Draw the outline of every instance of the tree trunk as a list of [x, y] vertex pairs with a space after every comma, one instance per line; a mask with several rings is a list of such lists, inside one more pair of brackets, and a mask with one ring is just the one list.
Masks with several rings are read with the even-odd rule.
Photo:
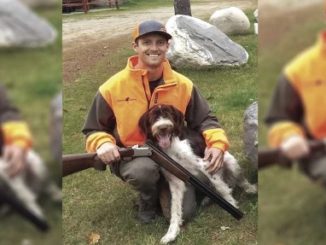
[[175, 15], [179, 14], [180, 15], [187, 15], [191, 16], [191, 13], [190, 0], [174, 0], [174, 5]]

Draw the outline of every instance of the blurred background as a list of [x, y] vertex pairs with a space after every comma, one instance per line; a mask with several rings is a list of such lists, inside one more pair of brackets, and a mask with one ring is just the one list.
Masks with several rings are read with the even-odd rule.
[[[284, 169], [277, 166], [259, 171], [259, 199], [258, 244], [326, 244], [326, 199], [325, 190], [313, 183], [306, 177], [299, 172], [296, 166], [289, 169]], [[315, 44], [319, 32], [324, 29], [326, 22], [324, 0], [259, 0], [259, 73], [258, 77], [259, 95], [259, 149], [267, 146], [266, 139], [267, 129], [263, 122], [269, 105], [272, 94], [279, 76], [285, 64], [305, 49]]]
[[[19, 108], [23, 118], [28, 124], [32, 133], [34, 142], [34, 150], [40, 155], [49, 171], [49, 176], [60, 188], [61, 184], [61, 167], [60, 163], [61, 145], [61, 126], [60, 122], [62, 113], [60, 92], [61, 84], [61, 2], [56, 0], [0, 0], [0, 83], [5, 86], [12, 103]], [[41, 197], [39, 201], [51, 228], [47, 233], [41, 233], [31, 224], [13, 212], [0, 217], [0, 230], [1, 244], [61, 244], [62, 231], [61, 226], [61, 202], [54, 202], [50, 199]]]

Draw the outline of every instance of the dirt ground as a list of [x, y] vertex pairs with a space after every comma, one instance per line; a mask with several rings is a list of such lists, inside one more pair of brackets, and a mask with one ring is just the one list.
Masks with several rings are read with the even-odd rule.
[[[156, 19], [166, 23], [167, 19], [174, 15], [174, 11], [173, 6], [169, 7], [161, 7], [153, 9], [130, 11], [125, 11], [118, 15], [104, 16], [96, 16], [96, 18], [88, 19], [75, 18], [72, 16], [63, 19], [63, 77], [65, 82], [70, 82], [77, 78], [81, 71], [85, 71], [91, 68], [99, 58], [109, 55], [110, 50], [121, 47], [121, 39], [126, 39], [130, 37], [133, 28], [136, 22], [140, 22], [147, 19]], [[227, 7], [234, 6], [238, 7], [244, 10], [257, 7], [257, 1], [253, 0], [239, 0], [235, 1], [231, 0], [225, 0], [221, 1], [207, 2], [201, 4], [197, 3], [191, 4], [192, 16], [199, 18], [211, 15], [215, 10]]]

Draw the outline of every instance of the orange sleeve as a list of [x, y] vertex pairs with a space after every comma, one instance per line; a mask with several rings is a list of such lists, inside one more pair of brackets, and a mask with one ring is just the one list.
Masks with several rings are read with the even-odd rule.
[[203, 136], [205, 140], [207, 147], [211, 148], [212, 147], [220, 149], [224, 152], [225, 151], [229, 148], [229, 143], [224, 130], [220, 128], [216, 128], [214, 129], [210, 129], [203, 131]]
[[17, 145], [25, 149], [29, 149], [32, 145], [32, 137], [29, 129], [26, 123], [21, 121], [10, 121], [3, 123], [1, 126], [3, 132], [4, 142], [5, 145], [9, 145], [12, 144]]
[[305, 137], [304, 131], [301, 126], [295, 123], [291, 122], [284, 121], [284, 122], [275, 123], [270, 129], [268, 135], [268, 142], [271, 147], [277, 147], [287, 138], [288, 138], [293, 135], [300, 135], [304, 137]]
[[97, 148], [101, 146], [102, 144], [107, 142], [111, 143], [116, 144], [116, 142], [115, 138], [111, 135], [107, 133], [103, 132], [96, 132], [89, 135], [86, 140], [86, 151], [90, 153], [91, 152], [96, 152]]

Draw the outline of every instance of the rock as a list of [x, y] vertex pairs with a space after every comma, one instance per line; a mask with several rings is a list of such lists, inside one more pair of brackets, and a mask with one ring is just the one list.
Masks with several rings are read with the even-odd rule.
[[55, 30], [51, 27], [47, 21], [41, 18], [36, 15], [27, 7], [22, 3], [16, 0], [0, 0], [0, 47], [38, 47], [47, 45], [53, 42], [57, 35]]
[[234, 42], [214, 26], [197, 18], [183, 15], [176, 15], [169, 18], [166, 24], [166, 29], [173, 37], [170, 43], [170, 47], [167, 56], [173, 67], [178, 68], [190, 68], [197, 69], [214, 68], [220, 66], [237, 66], [247, 63], [249, 55], [243, 47]]
[[254, 102], [245, 110], [244, 115], [244, 150], [246, 155], [255, 167], [257, 168], [258, 164], [257, 159], [258, 161], [257, 153], [258, 155], [258, 106], [257, 102]]
[[254, 14], [255, 20], [254, 27], [254, 31], [257, 36], [258, 34], [258, 9], [256, 9], [253, 14]]
[[232, 7], [223, 9], [219, 10], [216, 10], [210, 18], [208, 22], [215, 26], [219, 29], [226, 34], [243, 34], [248, 33], [248, 32], [250, 28], [250, 22], [248, 18], [242, 10], [236, 7]]
[[258, 9], [256, 9], [253, 14], [255, 18], [255, 21], [258, 22]]
[[50, 107], [50, 145], [53, 156], [55, 160], [59, 163], [61, 163], [62, 147], [61, 139], [63, 122], [63, 114], [62, 97], [62, 93], [59, 93], [52, 99]]

